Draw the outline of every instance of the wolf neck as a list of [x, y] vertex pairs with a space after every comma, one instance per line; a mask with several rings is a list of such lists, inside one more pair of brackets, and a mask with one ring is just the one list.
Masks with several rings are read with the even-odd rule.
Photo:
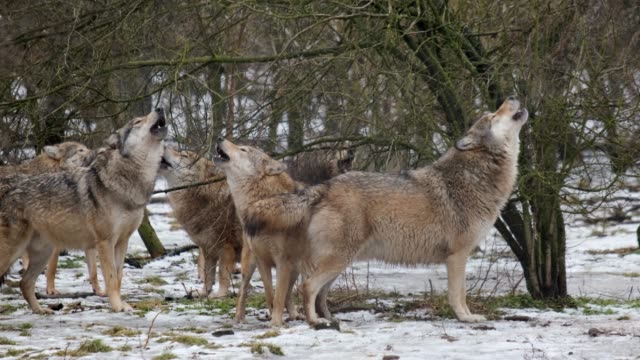
[[100, 162], [96, 161], [94, 166], [103, 185], [119, 197], [122, 202], [131, 208], [140, 208], [146, 206], [153, 190], [162, 155], [162, 142], [158, 146], [160, 150], [153, 149], [144, 153], [141, 152], [133, 153], [128, 156], [123, 156], [116, 150], [112, 151], [109, 155], [106, 161]]
[[265, 176], [259, 176], [236, 178], [227, 176], [227, 181], [236, 209], [240, 219], [252, 202], [283, 193], [295, 191], [295, 183], [287, 173], [281, 173], [277, 175]]
[[463, 152], [453, 149], [449, 150], [445, 155], [434, 164], [433, 168], [440, 172], [445, 183], [450, 197], [458, 207], [473, 210], [479, 215], [497, 216], [498, 212], [505, 204], [513, 190], [517, 175], [517, 162], [519, 150], [519, 142], [507, 148], [491, 151], [484, 150]]

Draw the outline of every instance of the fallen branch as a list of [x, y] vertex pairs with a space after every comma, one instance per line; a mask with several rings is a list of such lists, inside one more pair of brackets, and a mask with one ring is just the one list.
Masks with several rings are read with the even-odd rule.
[[145, 265], [153, 261], [161, 259], [178, 255], [184, 252], [190, 251], [198, 248], [198, 245], [187, 245], [185, 246], [179, 247], [169, 251], [165, 254], [155, 258], [145, 257], [133, 257], [125, 258], [125, 263], [135, 268], [141, 269]]
[[70, 299], [79, 298], [86, 298], [91, 296], [95, 296], [95, 293], [91, 292], [75, 292], [73, 293], [68, 293], [54, 294], [48, 295], [50, 294], [37, 293], [35, 294], [37, 299], [61, 299], [72, 298]]

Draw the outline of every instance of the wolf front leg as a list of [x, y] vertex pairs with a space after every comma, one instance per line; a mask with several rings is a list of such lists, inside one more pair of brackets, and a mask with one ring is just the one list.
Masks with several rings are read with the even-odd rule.
[[[115, 246], [114, 251], [116, 267], [117, 277], [118, 280], [117, 285], [117, 289], [119, 295], [121, 293], [121, 289], [123, 274], [124, 263], [128, 246], [129, 237], [134, 232], [133, 231], [122, 234]], [[126, 306], [130, 307], [127, 303]]]
[[242, 278], [237, 301], [236, 310], [235, 321], [239, 323], [245, 321], [246, 304], [248, 293], [250, 289], [250, 281], [256, 269], [256, 262], [254, 257], [245, 241], [243, 244], [241, 255], [241, 276]]
[[[285, 305], [293, 305], [288, 303], [288, 296], [290, 293], [290, 287], [292, 284], [291, 280], [296, 278], [298, 274], [294, 269], [292, 265], [284, 261], [279, 261], [276, 267], [276, 277], [277, 275], [275, 294], [273, 301], [273, 306], [271, 316], [271, 326], [283, 326], [283, 314]], [[294, 312], [294, 317], [298, 314]], [[293, 308], [288, 310], [293, 311]]]
[[54, 246], [38, 235], [34, 235], [29, 245], [27, 251], [30, 261], [29, 267], [27, 269], [24, 273], [20, 284], [20, 288], [24, 298], [28, 303], [34, 314], [52, 315], [54, 313], [51, 309], [40, 307], [35, 295], [35, 283], [38, 276], [44, 269], [54, 250]]
[[466, 304], [465, 268], [468, 255], [468, 253], [464, 251], [460, 251], [449, 256], [446, 261], [448, 277], [448, 301], [458, 319], [463, 322], [477, 322], [486, 321], [485, 317], [481, 315], [476, 315], [471, 313]]
[[123, 302], [120, 296], [117, 264], [115, 256], [115, 244], [117, 243], [117, 239], [113, 239], [111, 240], [99, 240], [97, 244], [97, 250], [99, 255], [104, 279], [106, 286], [106, 291], [109, 298], [112, 309], [115, 312], [131, 311], [133, 310], [131, 306]]

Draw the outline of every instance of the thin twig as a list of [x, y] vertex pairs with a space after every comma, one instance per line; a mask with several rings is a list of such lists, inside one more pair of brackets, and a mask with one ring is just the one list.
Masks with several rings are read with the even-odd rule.
[[147, 348], [148, 344], [150, 340], [150, 335], [155, 322], [157, 318], [162, 312], [163, 311], [161, 311], [157, 313], [152, 320], [147, 333], [147, 339], [144, 344], [143, 349]]

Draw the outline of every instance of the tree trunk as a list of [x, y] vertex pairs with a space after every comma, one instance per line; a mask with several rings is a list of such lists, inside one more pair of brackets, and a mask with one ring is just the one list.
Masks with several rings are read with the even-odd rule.
[[[565, 264], [565, 250], [566, 244], [564, 222], [560, 207], [560, 191], [564, 175], [557, 168], [556, 150], [567, 129], [561, 127], [567, 124], [549, 113], [545, 115], [546, 126], [540, 126], [533, 152], [540, 157], [531, 161], [525, 155], [520, 158], [520, 169], [537, 175], [527, 177], [533, 179], [519, 189], [522, 200], [520, 211], [513, 201], [508, 203], [496, 223], [496, 227], [512, 249], [522, 266], [527, 288], [535, 299], [562, 298], [567, 296]], [[486, 101], [490, 108], [497, 108], [503, 100], [503, 91], [493, 71], [494, 67], [489, 60], [481, 43], [466, 34], [462, 27], [455, 26], [456, 19], [447, 2], [434, 2], [430, 13], [427, 6], [421, 9], [412, 4], [402, 10], [415, 17], [415, 21], [394, 23], [405, 43], [424, 67], [422, 73], [426, 82], [443, 111], [449, 137], [453, 140], [462, 134], [468, 123], [461, 99], [451, 81], [447, 63], [441, 55], [444, 48], [462, 43], [464, 60], [472, 64], [486, 84]], [[413, 24], [419, 31], [404, 28], [405, 24]]]
[[138, 229], [138, 233], [142, 239], [152, 259], [159, 257], [165, 254], [166, 250], [163, 245], [160, 241], [155, 231], [150, 222], [148, 214], [148, 210], [145, 208], [143, 221], [142, 222]]

